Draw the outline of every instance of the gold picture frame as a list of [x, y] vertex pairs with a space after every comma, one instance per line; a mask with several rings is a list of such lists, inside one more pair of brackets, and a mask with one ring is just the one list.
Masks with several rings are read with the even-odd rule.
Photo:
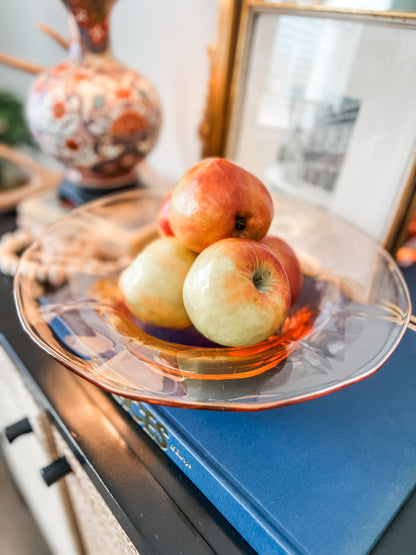
[[[326, 207], [360, 227], [394, 254], [403, 239], [416, 192], [416, 150], [411, 123], [413, 107], [411, 93], [416, 87], [416, 71], [411, 71], [411, 53], [416, 51], [416, 13], [343, 9], [317, 5], [309, 6], [253, 0], [222, 0], [220, 10], [217, 44], [211, 51], [211, 77], [204, 122], [201, 126], [202, 156], [225, 156], [256, 174], [272, 189], [282, 192], [271, 178], [272, 157], [287, 157], [289, 162], [275, 162], [278, 185], [282, 186], [282, 170], [289, 185], [283, 192]], [[329, 142], [329, 132], [338, 137], [327, 148], [317, 147], [319, 135]], [[296, 79], [281, 69], [289, 56]], [[317, 78], [319, 71], [326, 72], [321, 84]], [[339, 123], [348, 114], [348, 122]], [[273, 120], [277, 113], [281, 119]]]

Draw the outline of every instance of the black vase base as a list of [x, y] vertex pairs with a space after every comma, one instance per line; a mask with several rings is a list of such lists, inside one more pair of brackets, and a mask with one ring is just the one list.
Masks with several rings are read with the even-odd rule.
[[88, 202], [116, 193], [142, 188], [143, 185], [137, 178], [122, 186], [110, 188], [87, 187], [83, 187], [67, 179], [63, 179], [58, 188], [58, 194], [61, 202], [69, 207], [75, 207], [80, 206]]

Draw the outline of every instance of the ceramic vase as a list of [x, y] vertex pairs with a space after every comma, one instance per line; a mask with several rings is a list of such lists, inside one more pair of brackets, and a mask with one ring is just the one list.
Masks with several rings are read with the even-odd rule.
[[27, 117], [31, 131], [44, 152], [60, 161], [65, 166], [64, 179], [59, 191], [76, 205], [105, 193], [135, 185], [137, 181], [137, 164], [148, 154], [155, 144], [161, 124], [160, 102], [156, 91], [146, 78], [117, 61], [111, 53], [109, 37], [109, 17], [115, 0], [62, 0], [68, 9], [71, 34], [68, 58], [61, 64], [40, 74], [32, 86], [27, 103]]

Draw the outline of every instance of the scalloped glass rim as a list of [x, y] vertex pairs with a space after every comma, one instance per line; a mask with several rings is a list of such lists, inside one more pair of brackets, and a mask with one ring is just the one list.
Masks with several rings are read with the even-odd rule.
[[[226, 410], [257, 410], [292, 404], [332, 392], [365, 378], [379, 369], [396, 347], [407, 327], [411, 315], [410, 299], [406, 284], [392, 257], [372, 239], [349, 223], [323, 210], [286, 197], [274, 196], [276, 214], [270, 232], [286, 239], [299, 255], [305, 275], [304, 290], [280, 334], [254, 346], [239, 348], [216, 348], [199, 346], [184, 345], [163, 336], [156, 337], [129, 316], [117, 295], [116, 281], [119, 274], [138, 249], [156, 236], [154, 222], [163, 198], [149, 190], [140, 189], [107, 197], [76, 209], [53, 225], [25, 251], [15, 277], [14, 294], [19, 317], [29, 336], [47, 352], [72, 371], [111, 393], [129, 398], [174, 406]], [[52, 262], [67, 270], [66, 280], [58, 286], [41, 286], [28, 268]]]

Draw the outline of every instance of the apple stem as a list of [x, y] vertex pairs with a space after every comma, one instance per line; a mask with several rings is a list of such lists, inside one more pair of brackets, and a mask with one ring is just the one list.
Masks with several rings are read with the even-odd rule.
[[271, 276], [269, 271], [263, 268], [258, 268], [255, 272], [252, 278], [255, 286], [259, 293], [263, 293], [269, 288]]
[[241, 230], [245, 229], [246, 225], [246, 221], [244, 217], [239, 215], [237, 215], [236, 218], [235, 228], [240, 231]]
[[255, 275], [253, 279], [254, 284], [258, 289], [258, 286], [262, 283], [263, 279], [263, 276], [261, 275]]

